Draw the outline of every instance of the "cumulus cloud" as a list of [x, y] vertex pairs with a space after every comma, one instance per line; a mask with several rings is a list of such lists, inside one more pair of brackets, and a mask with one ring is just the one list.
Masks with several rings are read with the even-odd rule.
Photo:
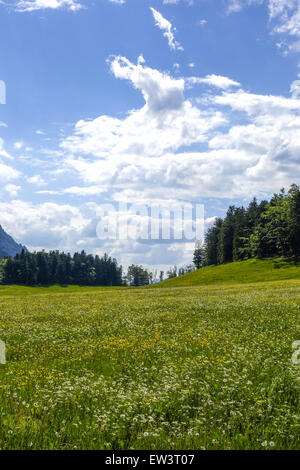
[[18, 0], [14, 5], [15, 10], [19, 12], [29, 12], [38, 10], [49, 9], [60, 9], [64, 8], [71, 11], [79, 11], [84, 6], [76, 0]]
[[293, 182], [299, 182], [300, 174], [299, 167], [300, 137], [300, 100], [293, 98], [286, 98], [278, 96], [268, 96], [253, 94], [239, 90], [238, 92], [232, 93], [227, 92], [213, 98], [214, 102], [222, 106], [228, 106], [234, 111], [240, 112], [248, 116], [248, 124], [232, 126], [227, 133], [219, 133], [208, 143], [211, 149], [231, 149], [246, 154], [250, 159], [245, 168], [241, 171], [242, 179], [248, 189], [252, 187], [259, 193], [259, 188], [264, 188], [265, 191], [270, 192], [281, 186], [287, 186]]
[[[178, 200], [190, 201], [205, 197], [247, 198], [255, 195], [271, 193], [282, 186], [287, 186], [300, 178], [297, 159], [300, 151], [300, 101], [295, 96], [297, 83], [292, 84], [290, 98], [279, 96], [253, 94], [243, 90], [240, 84], [226, 77], [211, 75], [204, 78], [196, 77], [194, 82], [206, 84], [222, 91], [207, 95], [204, 100], [200, 99], [197, 107], [184, 97], [188, 79], [177, 79], [157, 70], [147, 67], [142, 56], [135, 65], [123, 57], [113, 57], [110, 62], [111, 70], [116, 78], [127, 79], [131, 85], [142, 93], [146, 104], [139, 109], [131, 110], [123, 120], [102, 115], [94, 120], [77, 122], [73, 133], [60, 144], [68, 155], [64, 163], [76, 173], [84, 184], [82, 191], [75, 187], [70, 192], [89, 195], [98, 193], [99, 188], [110, 190], [110, 199], [145, 203]], [[241, 119], [242, 124], [230, 125], [230, 116], [232, 112]], [[85, 189], [91, 184], [91, 190]], [[234, 92], [234, 87], [240, 88]]]
[[9, 233], [32, 249], [37, 249], [46, 247], [49, 249], [59, 249], [64, 250], [76, 245], [76, 240], [82, 238], [82, 234], [91, 220], [83, 215], [81, 208], [66, 204], [57, 204], [48, 202], [37, 204], [20, 200], [13, 200], [9, 202], [0, 202], [1, 223]]
[[[84, 250], [102, 255], [106, 252], [111, 256], [116, 257], [121, 264], [126, 267], [133, 263], [140, 263], [141, 255], [143, 255], [143, 264], [150, 267], [156, 264], [163, 269], [176, 262], [190, 262], [191, 255], [194, 243], [176, 243], [176, 252], [171, 244], [161, 244], [158, 240], [146, 245], [135, 239], [117, 240], [100, 240], [97, 236], [97, 225], [100, 220], [96, 207], [92, 207], [87, 216], [87, 208], [83, 205], [78, 207], [70, 204], [44, 203], [36, 204], [19, 200], [14, 200], [7, 202], [0, 202], [1, 224], [15, 239], [28, 247], [31, 251], [45, 249], [56, 249], [73, 252]], [[134, 217], [128, 212], [121, 215], [122, 220], [132, 221], [136, 225], [147, 222], [144, 218], [138, 215]]]
[[[103, 159], [96, 163], [94, 170], [101, 174], [101, 182], [106, 179], [110, 181], [114, 178], [116, 162], [125, 167], [122, 171], [125, 178], [129, 167], [133, 168], [138, 157], [159, 155], [168, 150], [176, 150], [182, 146], [205, 141], [209, 132], [216, 127], [225, 123], [225, 119], [220, 112], [203, 111], [192, 105], [190, 101], [184, 99], [184, 79], [175, 79], [166, 74], [146, 66], [141, 56], [136, 65], [132, 63], [126, 58], [118, 56], [113, 58], [109, 64], [115, 77], [129, 80], [134, 87], [142, 93], [145, 103], [142, 108], [130, 111], [125, 119], [118, 119], [103, 115], [91, 121], [79, 121], [76, 125], [73, 135], [64, 140], [61, 145], [64, 150], [72, 154], [82, 154], [96, 156]], [[85, 172], [86, 160], [75, 159], [77, 168]], [[132, 176], [128, 174], [128, 179]]]
[[170, 49], [175, 51], [176, 50], [183, 50], [183, 47], [175, 40], [175, 36], [174, 33], [176, 29], [172, 25], [170, 21], [163, 17], [161, 13], [154, 9], [155, 8], [149, 7], [152, 12], [155, 21], [156, 27], [157, 25], [159, 29], [163, 31], [163, 36], [167, 38]]

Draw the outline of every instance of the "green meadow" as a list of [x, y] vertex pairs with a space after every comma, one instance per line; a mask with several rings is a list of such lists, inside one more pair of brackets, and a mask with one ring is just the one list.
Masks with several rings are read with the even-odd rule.
[[292, 344], [300, 338], [299, 322], [300, 302], [300, 268], [283, 260], [261, 261], [252, 260], [218, 267], [211, 267], [146, 288], [98, 288], [70, 287], [30, 288], [15, 286], [0, 286], [0, 339], [6, 343], [6, 365], [0, 365], [0, 449], [299, 449], [299, 367], [292, 362]]

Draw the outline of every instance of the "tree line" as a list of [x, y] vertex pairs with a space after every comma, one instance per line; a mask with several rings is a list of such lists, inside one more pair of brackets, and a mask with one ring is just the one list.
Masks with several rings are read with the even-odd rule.
[[270, 201], [264, 200], [259, 203], [255, 197], [247, 208], [230, 206], [224, 219], [217, 217], [214, 223], [207, 231], [204, 246], [197, 245], [194, 252], [194, 263], [197, 268], [207, 265], [215, 265], [252, 258], [268, 258], [273, 257], [300, 258], [300, 187], [293, 184], [287, 192], [283, 188], [278, 194], [274, 194]]
[[23, 250], [13, 258], [8, 258], [4, 261], [2, 279], [2, 284], [20, 284], [29, 286], [59, 284], [66, 285], [70, 284], [83, 285], [118, 286], [123, 285], [122, 272], [122, 267], [118, 265], [116, 259], [110, 257], [106, 254], [102, 257], [90, 255], [86, 254], [84, 250], [80, 253], [76, 253], [72, 255], [57, 251], [28, 253]]
[[[56, 251], [51, 251], [47, 254], [45, 251], [30, 253], [24, 250], [19, 254], [17, 254], [14, 258], [8, 257], [2, 260], [1, 265], [1, 284], [13, 284], [33, 286], [38, 285], [51, 285], [55, 284], [66, 285], [72, 284], [86, 286], [132, 286], [136, 287], [151, 284], [158, 281], [158, 272], [157, 270], [151, 271], [146, 269], [142, 266], [132, 264], [128, 268], [127, 273], [123, 273], [123, 267], [118, 265], [117, 260], [110, 257], [106, 254], [102, 257], [89, 255], [84, 250], [80, 253], [76, 253], [72, 256], [68, 253]], [[163, 280], [164, 272], [160, 270], [159, 277], [159, 281]]]

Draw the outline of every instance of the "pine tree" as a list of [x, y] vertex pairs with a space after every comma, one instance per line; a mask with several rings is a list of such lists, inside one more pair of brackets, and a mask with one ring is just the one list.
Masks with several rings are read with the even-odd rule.
[[202, 243], [198, 241], [197, 241], [195, 245], [195, 249], [193, 255], [193, 262], [196, 268], [199, 269], [204, 266], [205, 262], [205, 249]]

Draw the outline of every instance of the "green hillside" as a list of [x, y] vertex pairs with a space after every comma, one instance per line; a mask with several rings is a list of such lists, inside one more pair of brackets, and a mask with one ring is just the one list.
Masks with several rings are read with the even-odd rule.
[[202, 285], [251, 283], [295, 279], [300, 279], [300, 264], [290, 261], [282, 259], [273, 259], [265, 260], [251, 259], [245, 261], [235, 262], [217, 266], [209, 266], [176, 278], [169, 279], [161, 283], [156, 284], [152, 287], [177, 287]]

